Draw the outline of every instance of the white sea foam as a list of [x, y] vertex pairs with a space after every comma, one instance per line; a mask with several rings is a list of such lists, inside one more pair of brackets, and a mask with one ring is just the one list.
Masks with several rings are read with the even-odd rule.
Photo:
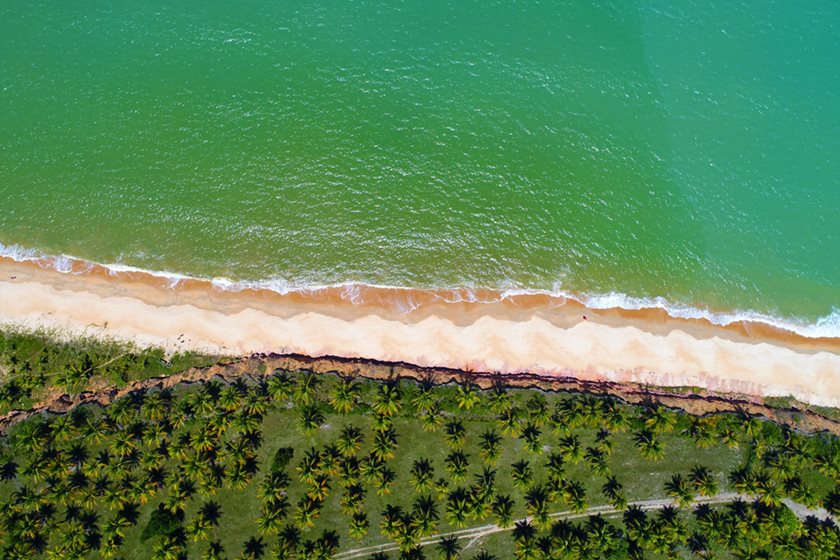
[[[452, 288], [428, 288], [443, 303], [490, 303], [525, 295], [546, 295], [554, 298], [575, 300], [592, 309], [605, 309], [616, 308], [632, 310], [661, 309], [672, 317], [697, 320], [704, 319], [713, 324], [725, 326], [741, 322], [761, 323], [793, 332], [808, 338], [840, 338], [840, 308], [834, 306], [830, 313], [812, 322], [802, 319], [784, 318], [749, 310], [738, 310], [722, 312], [671, 302], [662, 297], [650, 298], [639, 298], [616, 292], [601, 294], [579, 294], [564, 290], [558, 286], [551, 290], [508, 288], [501, 290], [464, 287]], [[120, 263], [107, 264], [88, 261], [68, 255], [51, 256], [16, 244], [8, 245], [0, 244], [0, 257], [7, 257], [19, 262], [31, 261], [63, 273], [82, 274], [97, 266], [107, 269], [111, 274], [130, 273], [146, 274], [168, 280], [168, 287], [175, 288], [184, 280], [209, 281], [214, 288], [227, 291], [268, 290], [284, 295], [294, 292], [314, 293], [326, 290], [339, 290], [340, 298], [352, 304], [364, 304], [364, 289], [392, 290], [405, 294], [395, 304], [402, 312], [409, 313], [420, 307], [410, 295], [417, 289], [408, 287], [352, 282], [319, 285], [315, 284], [298, 285], [281, 278], [253, 281], [236, 281], [225, 277], [201, 278], [168, 271], [149, 270]], [[492, 297], [481, 297], [478, 292], [492, 294]]]

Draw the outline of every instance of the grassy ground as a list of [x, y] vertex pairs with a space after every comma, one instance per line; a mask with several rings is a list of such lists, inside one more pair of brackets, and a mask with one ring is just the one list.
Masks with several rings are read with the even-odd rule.
[[[341, 551], [389, 542], [377, 531], [381, 521], [380, 513], [388, 503], [409, 509], [417, 496], [407, 476], [415, 459], [426, 458], [431, 460], [437, 476], [447, 477], [443, 461], [450, 450], [441, 431], [427, 432], [422, 429], [414, 411], [409, 410], [393, 419], [399, 437], [399, 443], [390, 465], [398, 475], [390, 495], [381, 496], [370, 490], [365, 503], [372, 529], [364, 539], [356, 540], [348, 535], [347, 519], [338, 506], [339, 488], [334, 489], [327, 501], [316, 527], [304, 533], [304, 537], [315, 538], [323, 529], [335, 529], [341, 537]], [[743, 450], [720, 445], [698, 450], [689, 439], [670, 434], [663, 437], [667, 452], [662, 460], [653, 463], [643, 459], [634, 445], [631, 432], [612, 434], [614, 449], [608, 461], [610, 468], [624, 486], [628, 501], [664, 497], [663, 485], [675, 473], [686, 474], [692, 465], [701, 464], [711, 469], [724, 491], [728, 488], [726, 474], [743, 462]], [[298, 426], [296, 409], [280, 405], [266, 416], [262, 425], [263, 443], [258, 459], [264, 472], [278, 448], [291, 447], [296, 450], [295, 464], [305, 450], [333, 442], [346, 424], [364, 427], [369, 442], [373, 412], [328, 414], [324, 425], [312, 435], [304, 435]], [[216, 534], [231, 559], [241, 553], [245, 536], [257, 535], [256, 521], [260, 507], [257, 495], [258, 475], [243, 491], [223, 489], [213, 498], [222, 505], [223, 519]], [[496, 492], [510, 495], [515, 501], [515, 518], [526, 516], [522, 491], [513, 484], [510, 474], [512, 463], [525, 458], [533, 466], [536, 482], [545, 482], [544, 464], [547, 453], [556, 446], [559, 436], [546, 426], [541, 437], [545, 451], [537, 455], [525, 449], [521, 439], [504, 436], [501, 454], [496, 466], [498, 470]], [[463, 450], [471, 458], [467, 481], [484, 467], [478, 448], [478, 435], [489, 428], [498, 429], [495, 414], [485, 411], [459, 414], [465, 420], [466, 440]], [[594, 475], [582, 461], [566, 467], [570, 479], [583, 482], [590, 506], [606, 504], [601, 489], [606, 477]], [[151, 505], [146, 507], [138, 525], [126, 534], [125, 558], [151, 558], [150, 547], [138, 539], [152, 509]], [[512, 554], [510, 534], [504, 533], [473, 545], [465, 558], [484, 548], [504, 559]], [[588, 427], [570, 431], [579, 437], [584, 448], [593, 443], [597, 431]], [[450, 416], [458, 415], [452, 401], [454, 388], [443, 388], [440, 393], [447, 401]], [[515, 403], [523, 404], [535, 391], [528, 390], [512, 391]], [[191, 543], [189, 557], [197, 557], [207, 546], [203, 543]], [[442, 517], [437, 532], [442, 533], [459, 529]], [[289, 489], [292, 504], [303, 494], [299, 487]], [[469, 526], [493, 523], [492, 518], [470, 521]], [[569, 508], [561, 501], [551, 507], [558, 512]], [[549, 406], [564, 396], [548, 394]], [[187, 512], [188, 519], [196, 506], [195, 502]]]

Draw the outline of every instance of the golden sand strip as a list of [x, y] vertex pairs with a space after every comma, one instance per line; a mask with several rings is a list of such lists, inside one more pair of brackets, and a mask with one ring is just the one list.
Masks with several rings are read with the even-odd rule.
[[196, 349], [236, 356], [256, 352], [293, 352], [312, 356], [329, 355], [407, 362], [419, 365], [508, 373], [531, 372], [546, 375], [572, 376], [589, 380], [629, 381], [667, 386], [698, 386], [719, 392], [792, 396], [817, 405], [840, 406], [840, 353], [836, 340], [798, 341], [785, 336], [761, 336], [700, 322], [587, 310], [574, 302], [524, 308], [501, 302], [493, 304], [437, 304], [424, 307], [422, 312], [402, 314], [378, 305], [358, 305], [336, 300], [309, 301], [300, 295], [283, 296], [255, 291], [230, 292], [197, 283], [171, 288], [136, 273], [110, 275], [106, 273], [64, 274], [29, 263], [16, 263], [7, 259], [0, 260], [0, 322], [113, 336], [166, 347], [171, 350]]

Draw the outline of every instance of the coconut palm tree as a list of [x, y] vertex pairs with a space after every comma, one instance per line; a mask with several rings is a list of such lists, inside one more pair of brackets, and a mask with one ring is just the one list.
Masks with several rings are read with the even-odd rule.
[[392, 538], [397, 534], [398, 530], [406, 524], [407, 518], [402, 508], [398, 505], [388, 504], [381, 514], [381, 531], [383, 535]]
[[666, 494], [674, 499], [681, 507], [688, 507], [693, 500], [694, 494], [690, 483], [681, 474], [674, 474], [669, 481], [665, 483]]
[[428, 496], [421, 496], [413, 503], [411, 518], [411, 522], [417, 529], [419, 536], [428, 536], [432, 534], [439, 519], [439, 515], [436, 504], [432, 497]]
[[356, 454], [360, 451], [364, 438], [362, 430], [358, 427], [353, 425], [346, 425], [342, 430], [336, 442], [336, 446], [340, 453], [346, 457], [352, 456]]
[[351, 517], [348, 531], [351, 537], [357, 539], [361, 539], [367, 534], [369, 527], [369, 522], [366, 514], [362, 512], [356, 512]]
[[386, 466], [384, 466], [377, 471], [375, 482], [377, 489], [377, 495], [383, 496], [391, 493], [392, 488], [396, 478], [396, 472], [392, 469]]
[[551, 413], [544, 395], [540, 393], [534, 393], [528, 400], [525, 407], [529, 422], [537, 426], [541, 426], [549, 422], [551, 418]]
[[416, 385], [412, 393], [410, 400], [411, 405], [416, 409], [421, 411], [426, 410], [436, 404], [436, 400], [434, 390], [434, 384], [429, 380], [421, 380]]
[[442, 422], [442, 416], [439, 403], [433, 402], [429, 407], [422, 411], [420, 417], [423, 430], [427, 432], [434, 432], [438, 429]]
[[691, 470], [689, 479], [693, 485], [694, 489], [699, 495], [709, 497], [716, 495], [718, 492], [718, 484], [715, 478], [711, 473], [707, 467], [696, 465]]
[[635, 445], [644, 459], [657, 461], [664, 457], [665, 452], [662, 444], [656, 437], [652, 431], [647, 430], [643, 430], [634, 435]]
[[549, 520], [549, 500], [548, 493], [545, 487], [541, 485], [534, 485], [529, 488], [525, 495], [525, 503], [527, 512], [533, 519], [536, 525], [543, 528], [547, 527]]
[[584, 452], [579, 439], [576, 435], [569, 435], [569, 436], [561, 438], [558, 443], [558, 449], [562, 454], [566, 462], [577, 463], [584, 457]]
[[513, 514], [514, 502], [508, 495], [500, 494], [494, 498], [491, 507], [491, 511], [498, 526], [504, 528], [510, 527], [513, 522]]
[[375, 412], [384, 416], [390, 417], [395, 415], [400, 411], [402, 403], [402, 397], [400, 388], [398, 382], [393, 382], [389, 381], [378, 385], [374, 398], [372, 407]]
[[470, 411], [480, 402], [480, 394], [477, 386], [468, 381], [459, 384], [456, 390], [455, 400], [459, 410]]
[[624, 510], [627, 506], [627, 501], [625, 497], [623, 487], [614, 476], [609, 476], [602, 488], [604, 496], [613, 507], [618, 510]]
[[516, 523], [514, 528], [513, 535], [515, 546], [515, 553], [518, 560], [537, 560], [538, 556], [537, 547], [536, 531], [532, 524], [527, 519]]
[[309, 528], [314, 526], [316, 520], [319, 516], [321, 508], [321, 503], [307, 496], [303, 496], [299, 501], [294, 514], [294, 518], [298, 525], [303, 528]]
[[642, 412], [642, 420], [646, 429], [656, 433], [664, 433], [672, 431], [676, 424], [677, 419], [675, 413], [659, 405], [655, 405], [644, 408]]
[[512, 436], [513, 437], [517, 437], [520, 430], [520, 410], [514, 407], [511, 407], [504, 410], [498, 415], [497, 419], [503, 434]]
[[529, 486], [533, 478], [533, 471], [528, 461], [526, 460], [521, 460], [511, 465], [511, 478], [513, 479], [514, 485], [523, 490]]
[[286, 372], [281, 370], [277, 370], [266, 380], [266, 391], [273, 400], [279, 402], [286, 401], [293, 395], [295, 387], [295, 380]]
[[452, 418], [444, 424], [444, 436], [449, 446], [453, 448], [461, 447], [464, 444], [466, 431], [462, 421], [457, 418]]
[[487, 395], [489, 409], [495, 414], [499, 414], [511, 406], [511, 401], [510, 396], [502, 380], [496, 380]]
[[322, 425], [325, 421], [325, 417], [320, 407], [316, 404], [304, 404], [300, 410], [300, 427], [304, 434], [310, 435]]
[[595, 447], [587, 447], [584, 456], [586, 462], [589, 468], [597, 475], [605, 475], [609, 470], [606, 458], [606, 454], [599, 448]]
[[335, 411], [342, 414], [346, 414], [354, 409], [360, 394], [360, 388], [354, 379], [350, 378], [342, 378], [335, 385], [331, 394], [329, 402]]
[[303, 371], [298, 374], [292, 395], [296, 404], [300, 406], [309, 406], [316, 402], [318, 398], [319, 389], [321, 384], [321, 378], [311, 371]]
[[343, 493], [340, 501], [340, 505], [343, 511], [348, 514], [357, 513], [361, 511], [363, 506], [366, 492], [365, 488], [359, 484], [354, 484], [346, 488]]
[[410, 473], [410, 478], [416, 492], [421, 493], [431, 488], [434, 478], [434, 470], [429, 460], [425, 458], [419, 458], [414, 461]]
[[563, 495], [564, 498], [573, 510], [577, 512], [585, 510], [587, 506], [585, 489], [581, 483], [577, 481], [572, 481], [567, 484]]
[[480, 455], [484, 461], [491, 464], [495, 464], [499, 457], [501, 442], [501, 438], [496, 431], [489, 427], [485, 432], [482, 433], [479, 439], [479, 449]]
[[450, 535], [448, 536], [443, 536], [438, 543], [439, 557], [443, 560], [454, 560], [459, 558], [460, 545], [457, 536]]
[[448, 521], [453, 525], [459, 528], [465, 527], [467, 517], [470, 513], [470, 502], [469, 495], [464, 488], [458, 487], [453, 490], [448, 494], [445, 508]]
[[468, 456], [461, 450], [455, 450], [448, 454], [445, 460], [446, 469], [453, 481], [461, 481], [466, 475], [467, 470], [469, 466]]
[[531, 422], [528, 422], [521, 432], [521, 437], [524, 441], [525, 448], [530, 452], [534, 454], [538, 454], [542, 453], [542, 450], [540, 438], [541, 433], [537, 425]]

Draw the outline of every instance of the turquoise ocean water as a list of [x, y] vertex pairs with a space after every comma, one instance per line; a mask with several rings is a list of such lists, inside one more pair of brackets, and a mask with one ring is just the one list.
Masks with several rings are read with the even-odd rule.
[[0, 4], [0, 250], [9, 256], [68, 255], [92, 261], [286, 289], [349, 283], [410, 287], [553, 291], [574, 294], [595, 306], [667, 305], [675, 314], [712, 315], [722, 322], [749, 315], [786, 323], [811, 336], [840, 333], [840, 2], [615, 0], [597, 2], [516, 0], [307, 2], [255, 0], [239, 2], [139, 0], [36, 2]]

